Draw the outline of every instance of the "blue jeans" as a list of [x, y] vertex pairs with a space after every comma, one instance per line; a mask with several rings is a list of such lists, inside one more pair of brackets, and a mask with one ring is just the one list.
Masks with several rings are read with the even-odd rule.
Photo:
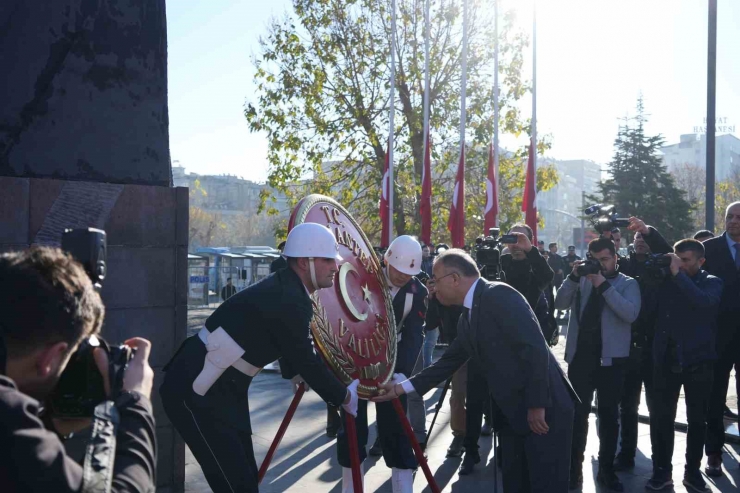
[[432, 364], [433, 353], [439, 336], [439, 330], [437, 327], [436, 329], [425, 331], [425, 337], [422, 350], [423, 360], [423, 368], [426, 368]]

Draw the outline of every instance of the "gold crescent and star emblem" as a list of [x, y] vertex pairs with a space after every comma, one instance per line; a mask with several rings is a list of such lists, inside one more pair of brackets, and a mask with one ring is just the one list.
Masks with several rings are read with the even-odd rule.
[[[346, 279], [349, 272], [354, 272], [359, 278], [359, 273], [352, 263], [347, 262], [341, 265], [339, 272], [339, 285], [341, 294], [344, 302], [350, 312], [357, 320], [362, 321], [367, 320], [367, 312], [360, 312], [353, 304], [346, 285]], [[366, 285], [362, 287], [365, 301], [370, 302], [370, 292]]]
[[339, 251], [343, 259], [333, 287], [316, 291], [311, 296], [314, 312], [310, 327], [317, 348], [326, 363], [340, 380], [348, 384], [354, 379], [359, 379], [358, 394], [363, 400], [378, 394], [380, 385], [391, 380], [396, 360], [397, 334], [395, 328], [392, 301], [386, 278], [382, 271], [380, 262], [364, 232], [346, 209], [329, 197], [318, 195], [309, 195], [300, 201], [292, 212], [289, 222], [289, 229], [298, 224], [312, 222], [326, 226], [335, 237]]

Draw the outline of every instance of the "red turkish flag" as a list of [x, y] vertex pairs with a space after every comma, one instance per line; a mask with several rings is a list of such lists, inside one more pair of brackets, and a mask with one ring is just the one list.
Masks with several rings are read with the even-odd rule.
[[464, 146], [461, 146], [460, 157], [457, 174], [455, 182], [453, 197], [448, 224], [448, 228], [451, 233], [452, 245], [455, 248], [463, 248], [465, 244], [464, 228], [465, 224], [464, 205], [464, 161], [465, 157]]
[[430, 136], [428, 136], [425, 151], [425, 155], [422, 173], [422, 189], [420, 206], [421, 226], [421, 241], [425, 244], [431, 244], [431, 231], [432, 217], [431, 204], [432, 192], [431, 175]]
[[489, 150], [489, 154], [488, 175], [486, 184], [487, 198], [485, 209], [484, 222], [484, 233], [488, 234], [489, 229], [496, 226], [496, 220], [498, 212], [498, 200], [496, 184], [495, 171], [499, 164], [494, 162], [494, 155], [493, 144], [491, 144]]
[[381, 185], [381, 195], [379, 211], [382, 227], [380, 246], [382, 248], [387, 248], [389, 245], [389, 194], [390, 190], [389, 161], [389, 150], [387, 151], [385, 159], [384, 172]]
[[529, 152], [527, 171], [522, 204], [522, 209], [525, 213], [525, 223], [533, 230], [533, 243], [536, 247], [537, 241], [537, 212], [535, 198], [536, 200], [536, 190], [535, 186], [536, 172], [534, 162], [534, 156], [535, 148], [531, 142]]

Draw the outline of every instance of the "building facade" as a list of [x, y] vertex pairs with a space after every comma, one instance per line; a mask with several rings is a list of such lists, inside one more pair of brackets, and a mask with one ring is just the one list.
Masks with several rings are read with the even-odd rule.
[[[706, 134], [697, 134], [681, 134], [679, 143], [662, 146], [663, 160], [669, 172], [675, 171], [676, 167], [685, 164], [691, 164], [706, 170]], [[715, 136], [715, 174], [717, 181], [725, 180], [729, 175], [733, 167], [740, 166], [740, 139], [732, 134], [724, 134]]]
[[560, 178], [558, 185], [547, 191], [538, 194], [537, 204], [539, 214], [543, 217], [545, 224], [544, 228], [538, 233], [538, 237], [546, 243], [554, 242], [558, 243], [559, 252], [565, 252], [568, 245], [575, 244], [581, 249], [573, 235], [579, 236], [576, 230], [580, 231], [583, 207], [590, 205], [584, 197], [583, 191], [587, 195], [597, 194], [601, 178], [601, 166], [593, 161], [585, 160], [569, 160], [561, 161], [542, 158], [538, 161], [543, 164], [551, 164], [555, 166]]

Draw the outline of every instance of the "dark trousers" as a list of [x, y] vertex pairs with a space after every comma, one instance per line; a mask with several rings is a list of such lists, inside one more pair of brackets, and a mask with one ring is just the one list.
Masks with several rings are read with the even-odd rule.
[[214, 493], [230, 493], [237, 492], [254, 493], [258, 492], [258, 472], [250, 433], [231, 427], [200, 409], [189, 404], [184, 397], [162, 392], [162, 402], [166, 414], [186, 443], [201, 467], [208, 484]]
[[638, 427], [638, 413], [640, 404], [643, 382], [645, 387], [648, 410], [652, 415], [653, 377], [652, 348], [633, 348], [625, 373], [623, 389], [620, 405], [620, 430], [621, 434], [620, 455], [628, 459], [634, 459], [637, 447]]
[[674, 447], [674, 425], [681, 386], [684, 388], [688, 425], [686, 455], [686, 471], [699, 471], [703, 452], [708, 404], [713, 380], [713, 364], [708, 362], [684, 368], [678, 373], [667, 364], [655, 366], [654, 377], [654, 399], [651, 414], [651, 436], [653, 452], [653, 461], [655, 466], [671, 470], [671, 463]]
[[[709, 402], [707, 421], [706, 446], [706, 455], [722, 454], [725, 439], [724, 412], [731, 369], [735, 365], [740, 367], [740, 327], [737, 327], [729, 336], [717, 338], [717, 351], [720, 358], [715, 362], [714, 377]], [[737, 395], [740, 395], [740, 378], [736, 377]]]
[[[378, 427], [378, 435], [386, 466], [390, 468], [409, 469], [415, 469], [417, 464], [411, 444], [403, 428], [392, 402], [376, 403], [376, 415]], [[367, 457], [366, 447], [368, 439], [368, 426], [367, 409], [368, 401], [359, 399], [357, 416], [355, 420], [357, 433], [358, 448], [361, 462]], [[351, 467], [348, 437], [346, 431], [346, 417], [344, 409], [340, 409], [341, 424], [337, 438], [337, 453], [338, 461], [342, 467]], [[406, 395], [400, 397], [402, 407], [406, 409]]]
[[507, 424], [500, 432], [500, 437], [502, 464], [502, 479], [504, 493], [564, 493], [568, 492], [569, 462], [568, 452], [571, 446], [573, 407], [558, 410], [558, 416], [554, 416], [549, 408], [546, 413], [546, 420], [550, 428], [548, 434], [540, 435], [532, 433], [525, 435], [516, 434]]
[[490, 417], [491, 409], [491, 400], [489, 387], [485, 375], [472, 360], [468, 362], [467, 391], [465, 413], [465, 421], [466, 427], [464, 445], [466, 452], [475, 452], [479, 449], [478, 442], [480, 436], [483, 419], [484, 414]]
[[576, 356], [568, 368], [568, 377], [576, 393], [581, 398], [581, 403], [576, 403], [573, 431], [571, 467], [580, 468], [583, 462], [588, 433], [588, 420], [595, 391], [597, 396], [597, 409], [599, 421], [599, 451], [598, 458], [600, 468], [611, 468], [614, 461], [619, 431], [618, 424], [618, 407], [622, 392], [625, 370], [626, 358], [614, 358], [612, 366], [601, 366], [600, 359], [597, 355], [576, 352]]

